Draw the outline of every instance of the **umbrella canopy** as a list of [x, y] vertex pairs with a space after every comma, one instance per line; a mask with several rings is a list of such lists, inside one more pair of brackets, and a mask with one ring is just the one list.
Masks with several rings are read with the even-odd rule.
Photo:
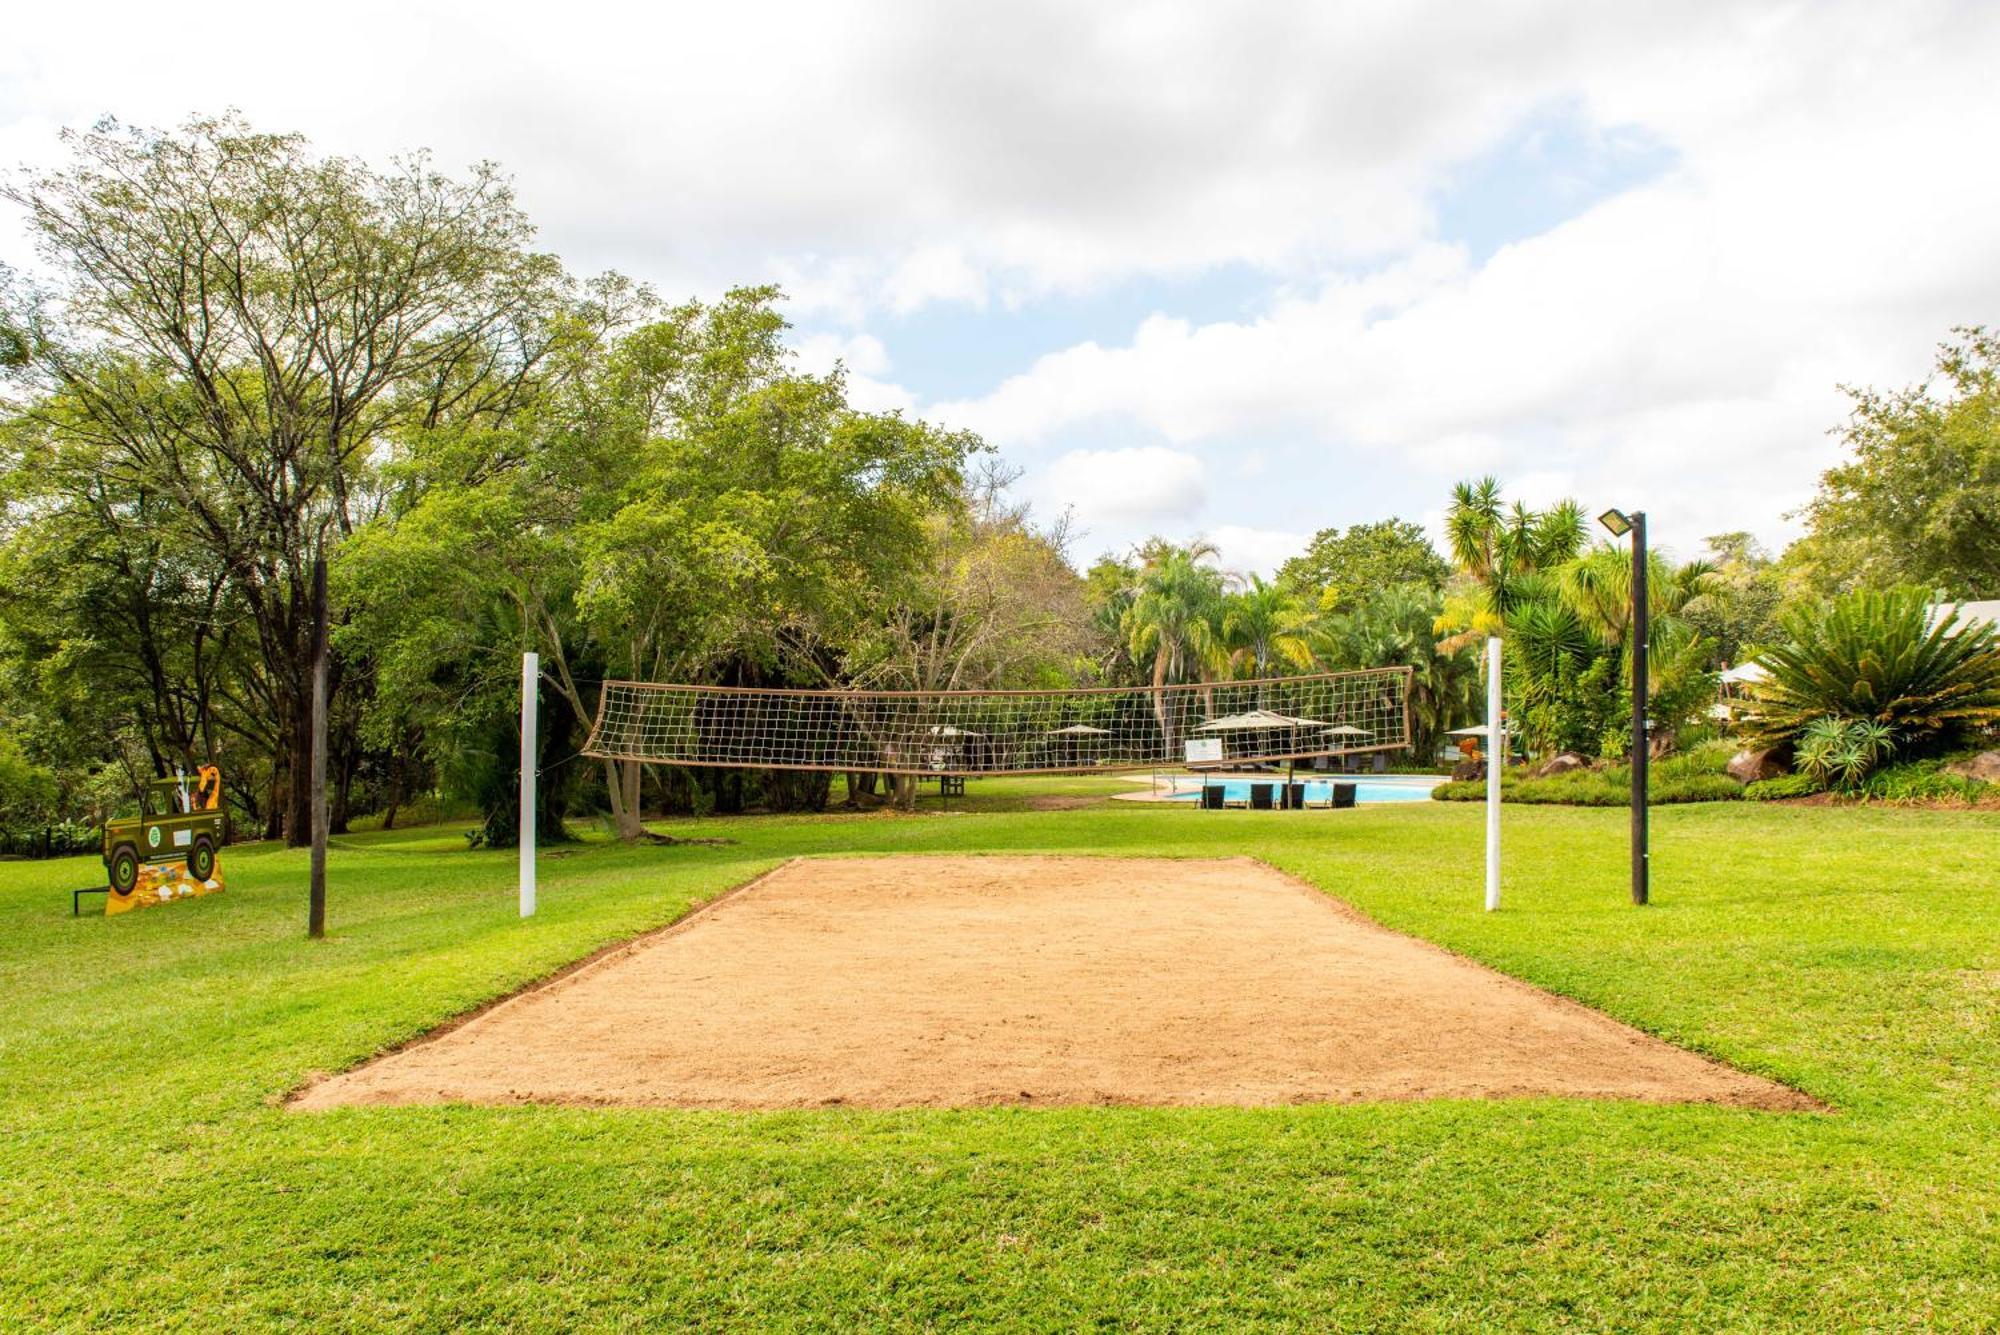
[[1111, 730], [1104, 728], [1078, 723], [1062, 728], [1053, 730], [1045, 735], [1051, 736], [1107, 736], [1112, 735]]
[[1762, 682], [1770, 677], [1769, 670], [1753, 660], [1731, 668], [1721, 674], [1721, 680], [1726, 683], [1753, 683]]
[[[1481, 737], [1486, 736], [1489, 730], [1486, 725], [1470, 725], [1465, 727], [1449, 730], [1446, 735], [1455, 736], [1466, 736]], [[1503, 724], [1503, 732], [1507, 730]]]
[[933, 725], [929, 730], [931, 735], [947, 737], [982, 737], [986, 734], [958, 727], [954, 725]]
[[1270, 729], [1326, 726], [1320, 721], [1283, 715], [1271, 711], [1258, 709], [1205, 722], [1194, 730], [1202, 732], [1266, 730]]
[[1345, 724], [1338, 724], [1325, 730], [1328, 735], [1353, 736], [1372, 736], [1371, 731]]

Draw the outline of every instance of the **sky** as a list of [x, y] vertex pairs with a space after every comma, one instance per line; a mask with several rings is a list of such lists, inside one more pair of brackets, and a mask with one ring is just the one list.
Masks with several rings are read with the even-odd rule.
[[[1233, 569], [1269, 571], [1317, 530], [1398, 515], [1437, 529], [1453, 481], [1492, 473], [1520, 500], [1647, 510], [1656, 538], [1686, 556], [1710, 533], [1747, 528], [1775, 549], [1839, 448], [1845, 386], [1917, 383], [1954, 325], [2000, 322], [2000, 5], [1985, 3], [1220, 3], [541, 4], [127, 5], [85, 7], [41, 5], [0, 18], [0, 165], [54, 162], [57, 131], [108, 116], [154, 126], [235, 107], [261, 128], [303, 131], [321, 149], [375, 160], [426, 147], [447, 167], [491, 159], [508, 170], [545, 246], [581, 272], [617, 268], [678, 299], [766, 281], [783, 285], [803, 367], [846, 366], [855, 401], [977, 431], [1023, 473], [1018, 486], [1044, 516], [1073, 509], [1080, 561], [1151, 535], [1211, 538]], [[0, 208], [0, 261], [32, 265], [17, 217]]]

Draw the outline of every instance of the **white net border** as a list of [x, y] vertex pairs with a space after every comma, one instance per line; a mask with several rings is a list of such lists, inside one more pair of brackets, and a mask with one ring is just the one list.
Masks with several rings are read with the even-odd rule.
[[1408, 702], [1412, 668], [1394, 667], [1307, 676], [1166, 686], [1014, 691], [821, 691], [606, 681], [584, 755], [661, 764], [932, 775], [976, 775], [1099, 772], [1197, 765], [1257, 764], [1407, 748], [1411, 742]]

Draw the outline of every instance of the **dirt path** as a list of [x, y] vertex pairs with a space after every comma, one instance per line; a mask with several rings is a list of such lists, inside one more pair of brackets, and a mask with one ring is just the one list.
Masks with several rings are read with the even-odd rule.
[[1713, 1102], [1779, 1110], [1816, 1106], [1793, 1090], [1707, 1061], [1576, 1005], [1362, 920], [1323, 894], [1250, 859], [1200, 861], [991, 856], [830, 859], [796, 862], [685, 920], [419, 1044], [308, 1088], [293, 1105], [536, 1102], [730, 1108], [1113, 1104], [1245, 1104], [1546, 1095]]

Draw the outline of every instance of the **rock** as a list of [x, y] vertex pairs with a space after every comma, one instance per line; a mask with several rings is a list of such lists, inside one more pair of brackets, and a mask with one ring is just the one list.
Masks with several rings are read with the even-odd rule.
[[1556, 755], [1543, 762], [1530, 772], [1529, 778], [1543, 778], [1592, 767], [1589, 759], [1577, 752], [1567, 751]]
[[1740, 783], [1746, 784], [1779, 777], [1787, 773], [1787, 767], [1781, 759], [1777, 748], [1757, 750], [1744, 749], [1733, 756], [1726, 767], [1727, 774]]
[[1950, 774], [1991, 783], [2000, 783], [2000, 751], [1986, 751], [1972, 757], [1955, 762], [1945, 767]]
[[1485, 777], [1486, 771], [1485, 761], [1466, 759], [1458, 762], [1453, 769], [1451, 777], [1454, 782], [1482, 781]]

